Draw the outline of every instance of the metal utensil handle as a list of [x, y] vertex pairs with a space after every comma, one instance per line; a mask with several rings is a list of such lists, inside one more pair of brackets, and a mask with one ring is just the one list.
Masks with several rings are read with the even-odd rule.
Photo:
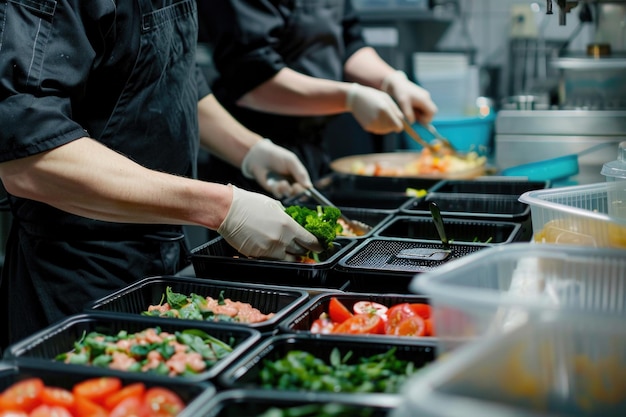
[[452, 151], [456, 152], [456, 150], [448, 139], [443, 136], [432, 124], [426, 124], [425, 126], [430, 133]]
[[412, 127], [404, 117], [402, 120], [404, 129], [406, 133], [408, 133], [411, 138], [425, 148], [428, 148], [431, 152], [436, 153], [437, 151], [434, 146], [427, 142], [419, 136], [419, 135]]
[[311, 187], [306, 190], [306, 192], [314, 199], [319, 203], [325, 205], [325, 206], [336, 207], [333, 203], [329, 200], [320, 192], [315, 188]]
[[431, 201], [429, 204], [430, 211], [436, 228], [441, 240], [443, 245], [445, 249], [449, 249], [449, 243], [445, 231], [442, 217], [438, 206], [435, 202]]

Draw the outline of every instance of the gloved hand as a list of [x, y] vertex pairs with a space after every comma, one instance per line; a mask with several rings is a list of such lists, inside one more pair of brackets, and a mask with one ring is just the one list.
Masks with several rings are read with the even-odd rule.
[[361, 126], [367, 131], [376, 134], [384, 134], [401, 131], [403, 127], [402, 122], [402, 112], [393, 100], [388, 94], [373, 88], [354, 83], [349, 89], [346, 100], [346, 106], [352, 113]]
[[247, 191], [231, 185], [233, 192], [233, 200], [226, 217], [217, 230], [231, 246], [244, 255], [257, 258], [267, 258], [291, 261], [295, 261], [299, 255], [304, 255], [309, 251], [321, 252], [322, 248], [317, 238], [301, 226], [285, 212], [284, 208], [280, 202], [264, 195]]
[[[258, 184], [277, 198], [281, 198], [297, 194], [312, 186], [308, 172], [297, 156], [292, 152], [275, 144], [268, 139], [265, 139], [258, 142], [248, 151], [243, 160], [241, 169], [243, 174], [248, 178], [257, 180]], [[278, 177], [288, 177], [292, 178], [296, 181], [292, 183], [285, 179], [278, 179]], [[280, 175], [267, 177], [270, 172]]]
[[416, 118], [425, 124], [429, 124], [438, 110], [428, 91], [409, 80], [404, 72], [400, 71], [396, 71], [385, 77], [380, 88], [390, 95], [399, 106], [409, 123], [415, 122]]

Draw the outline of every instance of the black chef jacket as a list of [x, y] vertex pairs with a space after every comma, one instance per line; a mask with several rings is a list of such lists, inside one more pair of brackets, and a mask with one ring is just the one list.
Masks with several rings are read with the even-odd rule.
[[[88, 135], [150, 169], [186, 176], [195, 176], [198, 147], [197, 101], [211, 92], [195, 63], [197, 36], [197, 10], [195, 0], [0, 0], [0, 161], [9, 161], [46, 151]], [[183, 255], [182, 230], [179, 226], [122, 224], [98, 221], [72, 215], [35, 201], [9, 196], [13, 218], [0, 287], [0, 324], [1, 345], [15, 341], [65, 316], [81, 311], [87, 303], [142, 277], [176, 273], [187, 259]]]
[[[213, 60], [219, 75], [212, 87], [217, 98], [237, 119], [250, 129], [293, 151], [302, 159], [313, 180], [329, 172], [328, 159], [322, 149], [323, 131], [330, 119], [326, 117], [293, 117], [252, 110], [238, 106], [236, 102], [240, 97], [274, 76], [277, 72], [286, 67], [313, 77], [334, 80], [343, 80], [343, 64], [356, 51], [364, 46], [361, 29], [351, 4], [350, 0], [198, 0], [200, 29], [206, 37], [199, 40], [209, 43], [213, 52]], [[215, 180], [231, 179], [237, 173], [231, 169], [228, 173], [226, 164], [218, 165], [212, 163], [209, 168]]]

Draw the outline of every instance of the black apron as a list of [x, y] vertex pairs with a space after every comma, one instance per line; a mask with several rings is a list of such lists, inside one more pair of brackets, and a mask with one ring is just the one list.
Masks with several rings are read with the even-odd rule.
[[[1, 346], [14, 342], [66, 316], [81, 312], [86, 304], [143, 277], [177, 273], [188, 261], [182, 226], [121, 224], [97, 221], [69, 214], [43, 204], [9, 196], [13, 214], [13, 222], [7, 245], [6, 257], [0, 289], [0, 308], [4, 309], [2, 316], [9, 318], [6, 330], [0, 331]], [[138, 0], [141, 21], [140, 49], [129, 81], [118, 98], [115, 110], [105, 124], [98, 120], [89, 120], [88, 115], [81, 122], [98, 140], [147, 167], [182, 175], [194, 175], [198, 148], [197, 137], [197, 87], [195, 75], [195, 52], [197, 32], [197, 18], [195, 0], [186, 0], [167, 5], [167, 1], [159, 2], [161, 7], [155, 7], [151, 0]], [[113, 97], [93, 97], [94, 101], [109, 100]]]
[[[343, 80], [343, 65], [346, 52], [343, 43], [342, 23], [345, 7], [344, 0], [288, 0], [293, 9], [278, 48], [285, 63], [291, 69], [313, 77], [334, 80]], [[216, 97], [234, 117], [251, 130], [294, 152], [306, 167], [313, 181], [330, 173], [330, 158], [323, 142], [327, 126], [334, 116], [304, 117], [292, 117], [260, 112], [237, 106], [229, 96], [228, 86], [222, 86], [218, 80], [214, 87]], [[232, 182], [243, 187], [259, 191], [264, 191], [253, 181], [245, 179], [239, 170], [213, 156], [207, 167], [207, 180], [222, 182]]]

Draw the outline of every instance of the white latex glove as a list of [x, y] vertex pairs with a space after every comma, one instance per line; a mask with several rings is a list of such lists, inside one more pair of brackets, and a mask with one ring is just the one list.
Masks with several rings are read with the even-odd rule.
[[404, 72], [400, 71], [396, 71], [385, 77], [380, 88], [390, 95], [398, 105], [409, 122], [411, 123], [415, 122], [416, 118], [422, 122], [427, 124], [431, 123], [434, 116], [438, 110], [428, 91], [409, 80]]
[[317, 238], [300, 225], [284, 211], [284, 208], [280, 202], [262, 194], [247, 191], [231, 185], [233, 192], [233, 200], [226, 217], [217, 231], [228, 243], [242, 254], [251, 257], [295, 261], [297, 256], [305, 254], [309, 251], [321, 252], [322, 248]]
[[[247, 178], [254, 179], [266, 190], [277, 198], [282, 198], [298, 194], [311, 187], [312, 185], [308, 172], [297, 156], [293, 152], [274, 144], [270, 139], [265, 139], [256, 143], [248, 152], [245, 156], [241, 168], [242, 172]], [[292, 178], [296, 182], [291, 183], [286, 179], [278, 179], [278, 177], [287, 178]], [[268, 176], [269, 172], [279, 174], [278, 176]]]
[[384, 134], [401, 131], [403, 127], [402, 122], [402, 112], [390, 96], [386, 93], [373, 88], [353, 83], [348, 92], [346, 100], [346, 106], [352, 113], [363, 129], [374, 134]]

